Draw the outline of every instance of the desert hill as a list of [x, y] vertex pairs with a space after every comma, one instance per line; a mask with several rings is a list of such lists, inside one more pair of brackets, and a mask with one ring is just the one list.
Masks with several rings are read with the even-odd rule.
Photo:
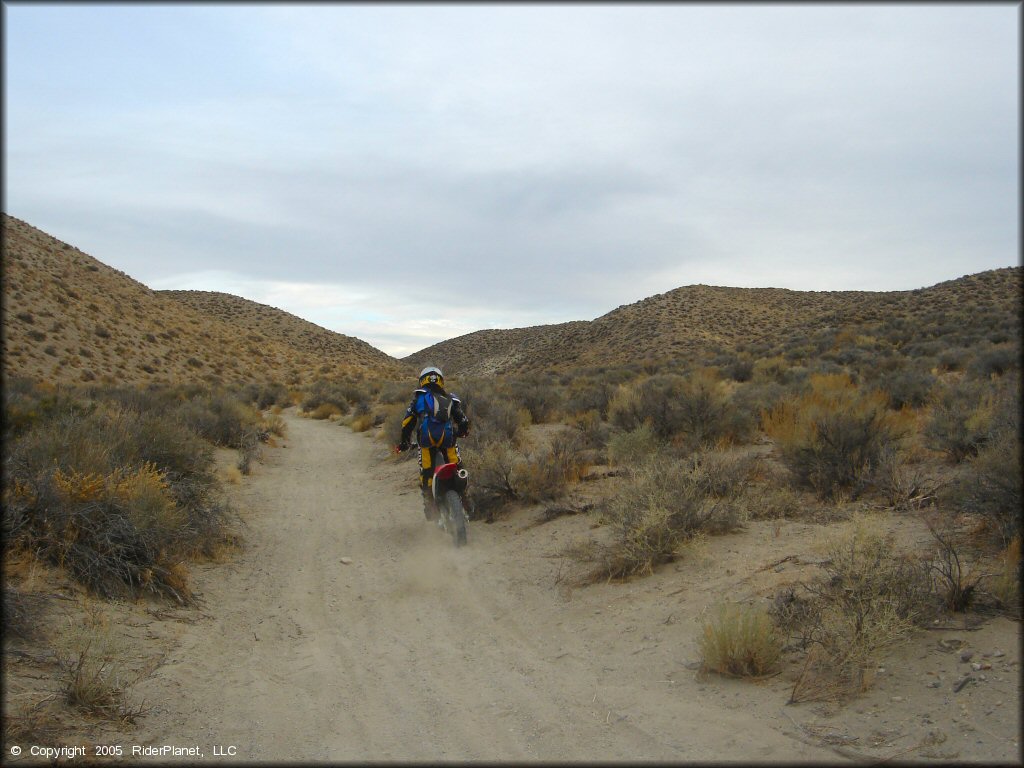
[[414, 366], [431, 363], [445, 365], [466, 376], [596, 366], [630, 365], [652, 360], [708, 358], [718, 353], [755, 348], [770, 350], [828, 330], [865, 331], [883, 324], [904, 328], [902, 341], [916, 340], [937, 329], [954, 330], [959, 318], [974, 324], [987, 323], [991, 329], [1011, 324], [1006, 330], [1008, 339], [1019, 334], [1022, 268], [1013, 267], [988, 271], [912, 291], [878, 292], [852, 291], [800, 291], [774, 288], [752, 289], [698, 285], [682, 287], [623, 306], [593, 320], [517, 329], [481, 331], [441, 342], [403, 359]]
[[433, 364], [465, 374], [486, 375], [518, 369], [541, 356], [540, 351], [588, 325], [587, 321], [574, 321], [566, 323], [505, 330], [487, 329], [477, 331], [435, 344], [402, 359], [416, 368]]
[[354, 337], [331, 331], [280, 309], [226, 293], [207, 291], [183, 290], [164, 290], [156, 292], [188, 306], [208, 317], [213, 317], [242, 329], [257, 329], [266, 338], [280, 342], [300, 352], [330, 360], [340, 360], [350, 365], [357, 364], [373, 369], [393, 367], [396, 360], [366, 342]]
[[191, 296], [186, 292], [158, 292], [71, 246], [15, 218], [3, 214], [3, 373], [53, 382], [154, 383], [206, 382], [215, 384], [273, 380], [296, 385], [326, 376], [364, 373], [372, 376], [405, 370], [399, 362], [362, 341], [323, 329], [279, 310], [222, 294]]

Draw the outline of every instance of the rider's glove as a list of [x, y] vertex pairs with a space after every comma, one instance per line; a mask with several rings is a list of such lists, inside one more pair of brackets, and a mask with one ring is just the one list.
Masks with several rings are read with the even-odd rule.
[[396, 452], [403, 452], [409, 449], [411, 444], [406, 440], [402, 440], [396, 447]]
[[464, 437], [468, 436], [469, 432], [469, 424], [468, 422], [461, 426], [460, 426], [456, 433], [456, 437]]

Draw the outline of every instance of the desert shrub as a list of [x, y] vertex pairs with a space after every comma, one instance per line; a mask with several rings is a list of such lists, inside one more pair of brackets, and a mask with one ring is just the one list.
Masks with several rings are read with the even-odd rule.
[[711, 498], [730, 498], [739, 496], [745, 491], [753, 475], [758, 471], [761, 462], [758, 457], [750, 454], [710, 450], [703, 450], [693, 454], [690, 460], [693, 471], [694, 481], [698, 483], [701, 491]]
[[855, 496], [864, 490], [866, 481], [885, 448], [902, 438], [907, 430], [904, 419], [888, 409], [885, 394], [877, 391], [862, 392], [844, 375], [818, 375], [811, 378], [810, 391], [798, 397], [785, 400], [763, 416], [762, 423], [767, 434], [775, 440], [781, 451], [783, 460], [800, 484], [812, 488], [823, 498], [833, 498], [839, 493], [848, 491]]
[[274, 406], [288, 407], [291, 403], [291, 396], [289, 390], [282, 382], [267, 382], [262, 384], [251, 383], [242, 389], [240, 396], [244, 402], [251, 403], [262, 412]]
[[787, 383], [787, 375], [790, 368], [790, 364], [782, 355], [778, 356], [757, 359], [753, 364], [752, 371], [751, 380], [758, 383], [769, 382], [776, 382], [782, 384]]
[[663, 441], [676, 439], [691, 449], [710, 444], [748, 428], [737, 423], [737, 413], [730, 410], [728, 397], [712, 372], [700, 371], [685, 377], [673, 374], [662, 374], [619, 388], [609, 404], [609, 420], [617, 427], [626, 431], [632, 431], [645, 424]]
[[759, 427], [762, 414], [769, 411], [783, 399], [794, 394], [796, 390], [791, 386], [785, 386], [774, 381], [764, 382], [759, 383], [751, 381], [736, 388], [730, 399], [730, 410], [735, 412], [741, 420], [753, 429]]
[[472, 462], [467, 462], [467, 466], [472, 472], [472, 485], [477, 514], [484, 513], [489, 516], [506, 503], [515, 500], [531, 503], [553, 500], [563, 495], [569, 484], [578, 481], [587, 468], [586, 453], [582, 433], [574, 428], [557, 433], [546, 445], [522, 448], [505, 441], [490, 442], [474, 451]]
[[798, 494], [790, 487], [770, 485], [763, 485], [747, 494], [747, 502], [748, 514], [751, 519], [777, 520], [796, 517], [801, 508], [801, 500]]
[[12, 583], [5, 582], [2, 592], [2, 614], [4, 621], [4, 630], [8, 633], [8, 637], [15, 636], [26, 640], [37, 641], [44, 637], [43, 626], [43, 618], [49, 598], [22, 589]]
[[398, 445], [401, 439], [402, 423], [405, 417], [408, 404], [403, 402], [390, 403], [385, 409], [383, 427], [383, 438], [389, 446], [393, 447]]
[[484, 414], [480, 415], [476, 412], [471, 416], [467, 415], [471, 420], [471, 428], [476, 439], [482, 444], [489, 444], [497, 442], [506, 442], [517, 446], [521, 441], [522, 435], [521, 431], [531, 423], [530, 413], [525, 408], [521, 408], [511, 401], [498, 400], [489, 404]]
[[124, 690], [119, 683], [114, 665], [110, 659], [92, 651], [91, 646], [87, 645], [74, 653], [57, 657], [59, 667], [61, 671], [61, 689], [67, 704], [95, 715], [116, 718], [125, 707], [124, 700]]
[[3, 431], [5, 442], [15, 439], [37, 424], [74, 411], [93, 410], [94, 404], [83, 402], [66, 388], [48, 384], [40, 384], [30, 379], [21, 377], [5, 377], [3, 391]]
[[625, 465], [630, 466], [640, 464], [665, 446], [646, 423], [638, 426], [630, 431], [620, 432], [612, 436], [609, 440], [607, 449], [610, 462], [614, 465]]
[[834, 350], [824, 354], [821, 359], [826, 361], [833, 362], [849, 370], [860, 370], [873, 361], [873, 355], [869, 351], [853, 346], [849, 346], [838, 350]]
[[962, 535], [950, 520], [942, 518], [937, 515], [925, 520], [936, 545], [934, 555], [927, 564], [935, 578], [936, 586], [946, 608], [953, 612], [964, 612], [974, 600], [976, 590], [983, 577], [966, 559], [962, 542]]
[[24, 548], [63, 567], [84, 584], [106, 596], [144, 588], [184, 602], [191, 600], [183, 558], [199, 553], [210, 553], [229, 536], [230, 509], [220, 500], [213, 472], [212, 446], [183, 425], [154, 414], [141, 414], [109, 404], [89, 410], [72, 411], [38, 423], [6, 447], [3, 532], [10, 546]]
[[940, 341], [930, 339], [928, 340], [915, 340], [903, 346], [902, 351], [906, 357], [917, 360], [921, 363], [930, 363], [933, 361], [937, 362], [937, 358], [946, 346]]
[[583, 444], [581, 436], [577, 430], [566, 430], [555, 435], [548, 445], [530, 451], [514, 460], [511, 481], [515, 489], [517, 498], [528, 503], [554, 500], [562, 495], [569, 484], [578, 481], [587, 468], [583, 455]]
[[23, 504], [22, 513], [30, 512], [19, 537], [31, 545], [36, 554], [67, 570], [77, 580], [105, 596], [121, 596], [127, 588], [147, 589], [170, 596], [185, 604], [192, 599], [176, 568], [187, 539], [187, 516], [175, 503], [164, 475], [150, 463], [135, 469], [117, 469], [107, 474], [55, 470], [39, 479], [28, 497], [19, 500], [17, 488], [11, 501]]
[[260, 435], [258, 431], [254, 429], [246, 433], [242, 438], [238, 447], [239, 458], [236, 465], [239, 471], [244, 475], [250, 475], [253, 462], [262, 458], [262, 449], [260, 443]]
[[565, 400], [563, 391], [550, 382], [523, 380], [508, 393], [511, 399], [528, 412], [533, 423], [548, 423], [557, 419], [565, 408]]
[[218, 446], [240, 449], [250, 433], [257, 429], [262, 420], [259, 412], [251, 405], [244, 403], [235, 396], [224, 392], [196, 396], [178, 406], [174, 412], [175, 417], [200, 436]]
[[471, 474], [471, 487], [477, 515], [491, 519], [496, 509], [520, 497], [519, 480], [516, 468], [520, 453], [507, 442], [496, 441], [474, 451], [471, 460], [468, 456], [465, 463]]
[[703, 622], [699, 642], [704, 668], [723, 675], [743, 677], [760, 677], [774, 672], [778, 665], [782, 650], [782, 637], [765, 610], [735, 603], [720, 605], [712, 618]]
[[[325, 404], [334, 408], [323, 408], [320, 412], [326, 414], [347, 415], [354, 404], [368, 402], [371, 398], [367, 385], [362, 383], [345, 380], [333, 380], [319, 379], [308, 388], [300, 405], [300, 410], [305, 413], [315, 412]], [[314, 418], [328, 418], [325, 414]]]
[[503, 387], [499, 388], [492, 380], [469, 380], [464, 384], [461, 395], [465, 412], [470, 421], [472, 438], [479, 444], [488, 444], [492, 442], [508, 442], [518, 444], [522, 436], [520, 430], [531, 423], [530, 413]]
[[871, 481], [874, 486], [883, 496], [891, 509], [898, 511], [906, 511], [917, 510], [935, 503], [943, 484], [935, 474], [924, 463], [911, 463], [903, 452], [892, 444], [883, 449], [872, 472]]
[[644, 425], [646, 418], [638, 387], [633, 383], [619, 385], [611, 396], [608, 407], [608, 419], [613, 426], [624, 431], [632, 431]]
[[1013, 381], [998, 389], [986, 410], [987, 430], [976, 455], [966, 461], [963, 472], [952, 490], [952, 498], [964, 510], [982, 516], [1005, 546], [1020, 533], [1020, 511], [1022, 507], [1021, 401], [1018, 381]]
[[579, 413], [575, 417], [568, 420], [567, 424], [578, 429], [584, 448], [592, 450], [594, 454], [594, 463], [602, 463], [597, 460], [599, 454], [603, 455], [608, 444], [613, 430], [601, 417], [600, 413], [596, 409]]
[[994, 376], [1000, 376], [1014, 369], [1019, 369], [1020, 365], [1019, 361], [1020, 353], [1019, 345], [1004, 343], [991, 346], [977, 353], [967, 368], [968, 373], [976, 378], [988, 379]]
[[828, 698], [864, 690], [871, 686], [873, 672], [885, 651], [892, 646], [906, 641], [918, 625], [932, 617], [937, 609], [927, 568], [920, 563], [896, 551], [891, 537], [885, 534], [871, 521], [859, 519], [844, 533], [830, 540], [827, 560], [823, 565], [827, 577], [821, 581], [802, 585], [801, 596], [793, 589], [781, 601], [777, 599], [772, 614], [785, 632], [795, 639], [808, 653], [805, 665], [792, 690], [791, 702]]
[[736, 496], [713, 497], [708, 494], [708, 482], [698, 462], [657, 457], [641, 465], [630, 469], [627, 477], [604, 503], [604, 516], [614, 531], [613, 542], [596, 549], [597, 567], [586, 580], [617, 579], [649, 574], [660, 564], [671, 561], [682, 544], [700, 532], [717, 533], [732, 530], [742, 524], [743, 512], [736, 503]]
[[995, 390], [985, 382], [965, 379], [938, 387], [933, 396], [931, 416], [925, 427], [924, 434], [929, 447], [945, 453], [953, 463], [959, 463], [968, 458], [977, 455], [980, 448], [990, 438], [995, 402]]
[[937, 381], [936, 377], [928, 371], [913, 369], [903, 369], [890, 372], [880, 377], [876, 386], [887, 393], [890, 407], [895, 410], [906, 407], [919, 408], [927, 403], [932, 389]]
[[[733, 436], [737, 427], [735, 419], [736, 413], [730, 409], [728, 398], [712, 373], [699, 372], [685, 378], [678, 392], [678, 399], [675, 403], [679, 427], [676, 431], [684, 434], [688, 443], [694, 447], [708, 446], [725, 437]], [[735, 431], [731, 432], [727, 427], [731, 427]]]
[[566, 412], [577, 414], [595, 410], [602, 418], [607, 415], [609, 403], [615, 390], [611, 384], [603, 380], [578, 379], [570, 385], [565, 405]]
[[728, 377], [733, 380], [741, 383], [750, 381], [753, 377], [754, 371], [754, 361], [746, 357], [737, 357], [725, 368], [725, 372]]
[[937, 357], [937, 367], [940, 371], [947, 372], [959, 371], [963, 369], [970, 355], [969, 350], [962, 348], [954, 348], [941, 350]]
[[381, 384], [378, 396], [379, 401], [386, 405], [402, 404], [407, 406], [411, 399], [412, 387], [405, 381], [386, 381]]

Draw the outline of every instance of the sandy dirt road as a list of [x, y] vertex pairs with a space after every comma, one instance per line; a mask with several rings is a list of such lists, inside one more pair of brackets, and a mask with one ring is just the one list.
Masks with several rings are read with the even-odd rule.
[[556, 585], [556, 565], [540, 529], [527, 532], [506, 523], [470, 523], [469, 546], [455, 551], [440, 530], [422, 518], [413, 462], [390, 461], [379, 443], [334, 424], [287, 416], [287, 447], [267, 449], [265, 460], [236, 492], [248, 525], [246, 550], [231, 564], [205, 567], [196, 575], [208, 618], [184, 627], [179, 642], [162, 666], [136, 692], [156, 705], [137, 732], [138, 744], [199, 745], [208, 760], [215, 746], [242, 761], [332, 762], [378, 760], [445, 761], [844, 761], [835, 751], [804, 743], [786, 732], [778, 708], [749, 707], [749, 690], [731, 704], [728, 690], [704, 696], [679, 639], [692, 631], [665, 608], [665, 622], [640, 625], [630, 613], [634, 588], [597, 586], [567, 597]]

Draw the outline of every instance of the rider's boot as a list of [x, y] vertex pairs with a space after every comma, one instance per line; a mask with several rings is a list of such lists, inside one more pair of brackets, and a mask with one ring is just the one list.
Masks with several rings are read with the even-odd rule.
[[423, 488], [422, 490], [424, 510], [424, 513], [427, 520], [433, 521], [438, 519], [438, 512], [432, 492], [430, 488]]

